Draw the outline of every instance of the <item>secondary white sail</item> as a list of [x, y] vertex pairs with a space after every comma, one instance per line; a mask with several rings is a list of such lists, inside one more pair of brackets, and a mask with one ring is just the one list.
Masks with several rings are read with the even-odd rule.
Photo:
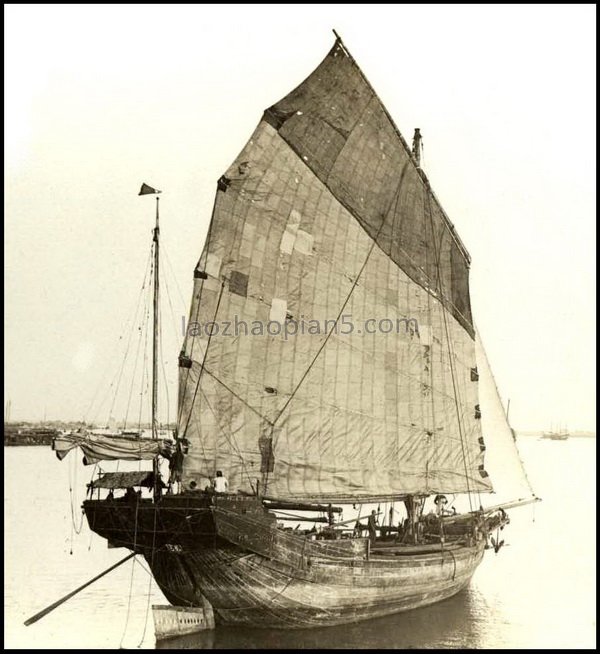
[[530, 500], [536, 497], [524, 469], [511, 428], [508, 421], [490, 365], [479, 334], [477, 332], [475, 342], [479, 376], [479, 398], [481, 410], [482, 431], [484, 435], [486, 449], [485, 454], [486, 468], [491, 478], [494, 489], [493, 493], [482, 496], [483, 507], [525, 500]]

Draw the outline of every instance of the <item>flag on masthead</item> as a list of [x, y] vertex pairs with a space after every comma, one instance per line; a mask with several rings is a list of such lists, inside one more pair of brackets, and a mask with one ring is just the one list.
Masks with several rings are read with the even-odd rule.
[[163, 191], [157, 190], [155, 189], [144, 183], [143, 183], [141, 187], [140, 191], [138, 195], [155, 194], [161, 193]]

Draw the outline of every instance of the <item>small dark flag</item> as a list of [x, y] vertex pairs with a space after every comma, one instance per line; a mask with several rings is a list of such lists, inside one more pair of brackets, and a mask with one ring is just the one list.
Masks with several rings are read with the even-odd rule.
[[140, 191], [138, 195], [155, 194], [161, 193], [161, 191], [155, 189], [144, 183], [143, 183], [141, 187]]

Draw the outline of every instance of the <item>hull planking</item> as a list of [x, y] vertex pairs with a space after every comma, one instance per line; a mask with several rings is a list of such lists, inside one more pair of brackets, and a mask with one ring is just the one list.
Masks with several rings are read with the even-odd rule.
[[159, 586], [170, 603], [177, 606], [202, 607], [205, 597], [211, 603], [216, 623], [268, 628], [303, 628], [343, 624], [382, 616], [423, 606], [451, 597], [466, 586], [483, 556], [485, 539], [467, 539], [452, 545], [422, 547], [371, 547], [368, 539], [315, 540], [277, 528], [276, 517], [267, 512], [254, 497], [185, 495], [166, 496], [158, 503], [140, 500], [132, 504], [118, 501], [86, 500], [84, 507], [91, 529], [107, 539], [111, 545], [127, 547], [145, 557]]

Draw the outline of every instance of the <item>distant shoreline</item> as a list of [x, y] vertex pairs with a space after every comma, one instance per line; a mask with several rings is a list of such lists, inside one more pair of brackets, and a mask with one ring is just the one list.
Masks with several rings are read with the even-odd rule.
[[[79, 429], [100, 429], [104, 428], [93, 425], [88, 425], [82, 422], [77, 422], [71, 423], [59, 421], [53, 421], [44, 423], [30, 423], [24, 422], [4, 424], [4, 445], [9, 447], [22, 446], [51, 446], [53, 438], [65, 432], [76, 431]], [[173, 430], [175, 426], [171, 425], [166, 426], [160, 425], [159, 430]], [[150, 429], [150, 425], [142, 424], [140, 429], [145, 430]]]
[[[581, 431], [576, 431], [574, 432], [569, 432], [568, 439], [575, 438], [590, 438], [595, 439], [597, 435], [593, 432]], [[517, 431], [517, 436], [520, 437], [530, 438], [534, 437], [541, 438], [545, 431], [534, 431], [521, 432]]]
[[[77, 423], [65, 423], [57, 421], [52, 423], [4, 423], [4, 445], [12, 447], [17, 446], [50, 446], [54, 437], [65, 431], [76, 430], [80, 428], [89, 429], [94, 429], [98, 427]], [[589, 431], [575, 431], [569, 433], [568, 439], [578, 438], [595, 439], [596, 433]], [[530, 438], [541, 438], [545, 431], [517, 431], [517, 437]], [[161, 429], [173, 430], [175, 425], [161, 426]], [[141, 429], [149, 429], [151, 425], [142, 425]]]

